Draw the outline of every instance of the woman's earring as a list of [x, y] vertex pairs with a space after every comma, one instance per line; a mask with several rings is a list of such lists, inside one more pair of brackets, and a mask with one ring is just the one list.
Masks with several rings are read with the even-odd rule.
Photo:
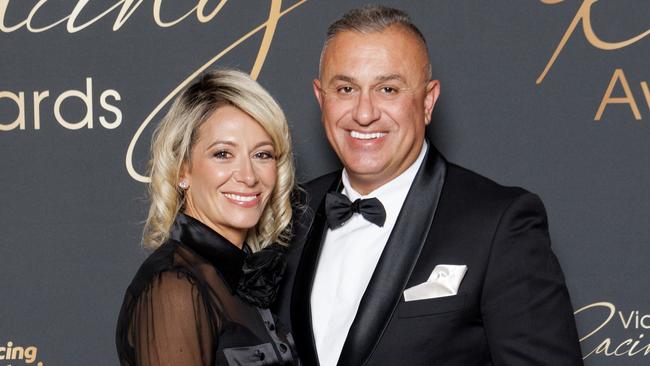
[[187, 181], [182, 181], [178, 184], [181, 189], [186, 190], [189, 188], [189, 183], [188, 185]]

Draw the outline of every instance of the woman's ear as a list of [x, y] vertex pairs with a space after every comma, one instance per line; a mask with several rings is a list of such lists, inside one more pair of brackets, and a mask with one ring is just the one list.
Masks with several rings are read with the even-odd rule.
[[179, 176], [178, 181], [177, 183], [179, 188], [183, 190], [187, 190], [190, 187], [191, 183], [191, 176], [189, 172], [188, 165], [185, 161], [181, 167]]

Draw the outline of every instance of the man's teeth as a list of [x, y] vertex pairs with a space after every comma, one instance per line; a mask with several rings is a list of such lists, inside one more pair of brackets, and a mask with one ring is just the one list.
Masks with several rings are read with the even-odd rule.
[[374, 139], [382, 137], [386, 135], [386, 133], [377, 132], [373, 133], [363, 133], [355, 131], [351, 131], [351, 137], [355, 138], [356, 139], [361, 139], [365, 140]]
[[234, 194], [228, 193], [223, 194], [228, 198], [239, 201], [248, 202], [255, 200], [257, 197], [256, 195], [248, 196], [242, 196]]

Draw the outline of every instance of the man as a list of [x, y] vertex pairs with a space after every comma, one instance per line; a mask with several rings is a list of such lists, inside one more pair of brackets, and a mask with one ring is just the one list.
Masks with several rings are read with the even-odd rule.
[[432, 80], [426, 40], [404, 12], [374, 5], [350, 11], [331, 26], [321, 56], [320, 75], [312, 84], [322, 112], [322, 119], [329, 142], [345, 167], [343, 171], [323, 176], [305, 185], [305, 207], [294, 226], [296, 235], [289, 259], [289, 271], [277, 306], [286, 323], [290, 323], [298, 351], [305, 365], [582, 365], [572, 308], [559, 264], [551, 251], [544, 208], [538, 197], [520, 188], [505, 187], [446, 161], [425, 138], [425, 129], [440, 92], [440, 82]]

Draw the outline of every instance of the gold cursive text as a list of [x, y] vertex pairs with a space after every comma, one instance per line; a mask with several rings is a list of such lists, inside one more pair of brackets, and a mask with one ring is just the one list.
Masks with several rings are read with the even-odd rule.
[[[574, 32], [579, 23], [582, 23], [582, 27], [585, 38], [591, 45], [599, 49], [609, 51], [621, 49], [629, 46], [639, 41], [650, 34], [650, 29], [636, 36], [629, 39], [617, 42], [607, 42], [600, 39], [593, 30], [591, 19], [591, 7], [599, 0], [583, 0], [583, 2], [559, 43], [543, 71], [536, 80], [536, 84], [541, 84], [567, 43], [571, 36]], [[564, 2], [564, 0], [540, 0], [543, 4], [554, 5]]]
[[137, 172], [133, 164], [133, 153], [136, 145], [143, 131], [164, 106], [168, 104], [181, 90], [201, 73], [232, 50], [258, 32], [264, 29], [264, 35], [254, 64], [250, 73], [252, 78], [257, 79], [264, 63], [271, 45], [276, 28], [280, 18], [306, 2], [308, 0], [301, 0], [286, 9], [282, 11], [282, 0], [272, 0], [268, 19], [263, 23], [253, 29], [224, 49], [193, 72], [188, 76], [159, 103], [140, 125], [132, 139], [128, 147], [125, 161], [127, 170], [131, 177], [136, 180], [142, 182], [149, 182], [150, 178]]
[[[597, 327], [586, 335], [580, 338], [580, 342], [582, 343], [598, 333], [618, 315], [618, 318], [621, 322], [622, 328], [629, 331], [636, 331], [646, 329], [650, 329], [650, 315], [643, 315], [638, 311], [631, 311], [629, 314], [622, 311], [618, 311], [615, 305], [609, 302], [598, 302], [584, 306], [573, 313], [577, 315], [590, 309], [601, 309], [605, 310], [606, 317]], [[628, 338], [621, 341], [615, 341], [610, 337], [606, 337], [594, 348], [582, 357], [585, 359], [593, 355], [601, 355], [607, 357], [628, 357], [639, 356], [644, 357], [650, 355], [650, 343], [644, 342], [645, 335], [642, 333], [637, 336]]]
[[[31, 9], [24, 19], [13, 25], [6, 25], [6, 16], [10, 0], [0, 0], [0, 32], [9, 33], [24, 27], [30, 32], [35, 33], [43, 32], [51, 29], [65, 22], [67, 32], [72, 33], [78, 32], [92, 25], [112, 12], [119, 10], [112, 27], [113, 32], [119, 30], [137, 9], [142, 4], [143, 0], [119, 0], [102, 12], [84, 23], [78, 24], [78, 17], [83, 13], [84, 9], [91, 0], [79, 0], [69, 14], [64, 17], [44, 26], [34, 26], [35, 20], [41, 9], [49, 0], [39, 0]], [[214, 18], [220, 11], [228, 0], [221, 0], [210, 12], [206, 11], [206, 7], [211, 0], [199, 0], [196, 5], [191, 8], [183, 15], [176, 19], [170, 20], [163, 20], [161, 16], [161, 9], [163, 4], [163, 0], [153, 0], [152, 9], [152, 15], [157, 25], [161, 27], [170, 27], [175, 25], [194, 14], [199, 22], [204, 23], [208, 22]]]

